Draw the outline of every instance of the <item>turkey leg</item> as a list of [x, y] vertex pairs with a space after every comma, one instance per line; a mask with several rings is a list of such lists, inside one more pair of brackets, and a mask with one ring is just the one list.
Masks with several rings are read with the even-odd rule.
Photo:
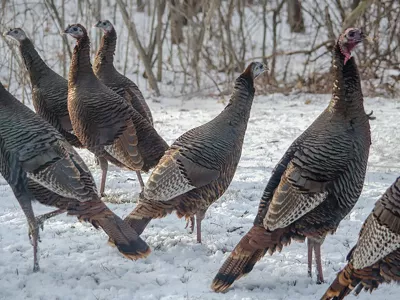
[[46, 220], [63, 213], [67, 211], [66, 209], [60, 209], [44, 214], [41, 215], [36, 217], [36, 221], [39, 227], [43, 230], [43, 225]]
[[308, 257], [308, 276], [311, 277], [312, 277], [312, 263], [313, 249], [314, 243], [312, 239], [308, 238], [307, 239]]
[[100, 186], [100, 193], [101, 197], [103, 197], [105, 196], [104, 192], [106, 179], [108, 168], [108, 162], [104, 157], [100, 156], [98, 158], [101, 170], [102, 170], [102, 174]]
[[315, 241], [314, 242], [314, 248], [316, 264], [317, 276], [317, 284], [320, 284], [324, 282], [323, 275], [321, 257], [321, 245], [322, 243]]
[[321, 246], [324, 239], [314, 239], [309, 237], [307, 238], [308, 250], [308, 276], [312, 278], [312, 262], [313, 250], [315, 254], [316, 269], [317, 281], [315, 283], [320, 284], [324, 282], [323, 275], [321, 257]]
[[136, 171], [137, 176], [139, 183], [141, 187], [141, 191], [145, 190], [144, 189], [144, 182], [141, 175], [140, 171]]
[[26, 197], [22, 196], [21, 196], [17, 198], [24, 213], [27, 219], [29, 228], [29, 238], [33, 247], [34, 264], [33, 271], [34, 272], [35, 272], [39, 271], [38, 254], [37, 256], [38, 251], [39, 229], [32, 207], [32, 204], [30, 199]]
[[201, 210], [196, 213], [196, 224], [197, 238], [197, 242], [200, 243], [202, 242], [201, 233], [201, 223], [205, 216], [205, 212], [207, 211]]

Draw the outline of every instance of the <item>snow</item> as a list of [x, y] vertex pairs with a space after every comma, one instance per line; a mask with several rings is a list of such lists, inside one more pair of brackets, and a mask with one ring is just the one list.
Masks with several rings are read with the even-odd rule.
[[[374, 98], [365, 100], [366, 111], [373, 109], [377, 120], [371, 121], [372, 143], [368, 170], [364, 190], [357, 205], [341, 224], [335, 235], [328, 237], [322, 247], [323, 255], [323, 267], [327, 283], [318, 285], [306, 275], [307, 267], [306, 244], [294, 242], [279, 254], [264, 257], [249, 275], [237, 281], [226, 294], [216, 294], [210, 288], [211, 282], [222, 263], [236, 244], [252, 224], [262, 192], [273, 168], [291, 142], [306, 128], [327, 105], [330, 95], [292, 95], [286, 96], [275, 94], [255, 98], [243, 149], [242, 157], [233, 181], [226, 193], [209, 209], [203, 222], [203, 244], [197, 244], [195, 234], [190, 234], [184, 229], [185, 221], [174, 214], [160, 220], [154, 220], [142, 235], [152, 249], [152, 253], [146, 260], [128, 261], [115, 249], [107, 245], [106, 235], [87, 224], [80, 223], [75, 218], [61, 215], [47, 221], [41, 234], [40, 253], [40, 272], [32, 273], [32, 248], [28, 240], [26, 220], [11, 190], [4, 180], [0, 179], [0, 293], [0, 299], [160, 299], [319, 299], [344, 263], [347, 253], [357, 239], [362, 223], [370, 212], [375, 202], [399, 174], [399, 148], [400, 134], [397, 128], [400, 105], [399, 100]], [[156, 130], [170, 143], [188, 129], [208, 121], [223, 109], [224, 105], [213, 98], [195, 99], [186, 102], [179, 99], [163, 98], [148, 102], [154, 114]], [[123, 171], [111, 165], [106, 186], [110, 208], [123, 218], [134, 208], [139, 188], [134, 172]], [[371, 295], [363, 294], [361, 299], [398, 299], [400, 286], [384, 285]], [[99, 183], [100, 172], [91, 154], [84, 150], [79, 150]], [[52, 210], [39, 204], [34, 204], [36, 215]]]

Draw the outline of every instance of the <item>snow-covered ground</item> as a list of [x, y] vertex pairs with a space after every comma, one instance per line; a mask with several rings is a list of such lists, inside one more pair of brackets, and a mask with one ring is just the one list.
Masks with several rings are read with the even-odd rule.
[[[237, 281], [226, 294], [214, 294], [210, 288], [211, 281], [224, 260], [245, 232], [251, 227], [262, 192], [270, 176], [271, 170], [289, 145], [314, 119], [327, 105], [330, 95], [271, 95], [256, 97], [248, 127], [241, 160], [233, 181], [224, 196], [211, 206], [203, 223], [203, 244], [197, 244], [195, 234], [189, 235], [185, 229], [185, 221], [172, 215], [160, 220], [154, 220], [142, 235], [152, 249], [152, 254], [146, 259], [133, 262], [122, 257], [117, 250], [107, 245], [106, 235], [87, 224], [79, 223], [75, 218], [62, 215], [49, 220], [41, 233], [40, 254], [41, 272], [32, 273], [32, 248], [28, 240], [26, 220], [7, 183], [0, 177], [0, 299], [164, 299], [294, 299], [299, 300], [319, 299], [344, 263], [346, 255], [356, 240], [362, 223], [378, 198], [400, 173], [400, 134], [398, 127], [400, 112], [400, 100], [366, 99], [365, 104], [368, 113], [372, 108], [377, 119], [371, 122], [373, 140], [364, 190], [358, 203], [352, 212], [341, 224], [335, 235], [328, 237], [323, 245], [323, 266], [327, 283], [318, 285], [307, 276], [306, 244], [294, 243], [283, 249], [282, 253], [264, 257], [249, 275]], [[184, 132], [211, 119], [223, 109], [224, 105], [215, 99], [193, 99], [189, 102], [163, 98], [158, 102], [150, 101], [158, 131], [170, 143]], [[109, 204], [110, 208], [124, 218], [134, 207], [139, 187], [134, 172], [122, 171], [112, 166], [108, 176], [106, 192], [114, 204]], [[400, 286], [384, 285], [372, 294], [362, 294], [361, 299], [398, 299]], [[100, 173], [91, 154], [86, 151], [80, 151], [98, 182]], [[35, 204], [34, 209], [38, 215], [51, 209]]]

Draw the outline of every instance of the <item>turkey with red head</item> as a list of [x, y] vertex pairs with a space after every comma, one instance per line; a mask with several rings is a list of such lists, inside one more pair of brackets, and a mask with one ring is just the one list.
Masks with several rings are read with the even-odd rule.
[[349, 28], [339, 36], [333, 51], [333, 91], [331, 100], [328, 106], [322, 113], [291, 145], [274, 169], [262, 196], [253, 226], [234, 249], [222, 266], [213, 280], [212, 289], [218, 292], [226, 290], [233, 282], [251, 271], [256, 263], [268, 252], [272, 254], [276, 250], [281, 251], [283, 246], [289, 244], [291, 239], [303, 241], [308, 238], [308, 272], [311, 277], [312, 257], [313, 249], [316, 257], [317, 273], [317, 282], [323, 282], [321, 259], [321, 246], [327, 234], [335, 232], [341, 220], [349, 213], [356, 203], [362, 191], [371, 141], [369, 121], [370, 116], [365, 113], [359, 75], [355, 60], [351, 55], [351, 50], [365, 39], [364, 33], [358, 28]]

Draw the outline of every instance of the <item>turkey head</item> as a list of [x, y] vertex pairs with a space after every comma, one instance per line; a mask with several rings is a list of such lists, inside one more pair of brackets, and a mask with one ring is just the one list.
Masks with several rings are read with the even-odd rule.
[[357, 28], [347, 28], [339, 37], [338, 42], [341, 52], [345, 57], [344, 61], [344, 65], [351, 57], [351, 52], [355, 47], [357, 45], [366, 39], [367, 37], [362, 31], [361, 29]]

